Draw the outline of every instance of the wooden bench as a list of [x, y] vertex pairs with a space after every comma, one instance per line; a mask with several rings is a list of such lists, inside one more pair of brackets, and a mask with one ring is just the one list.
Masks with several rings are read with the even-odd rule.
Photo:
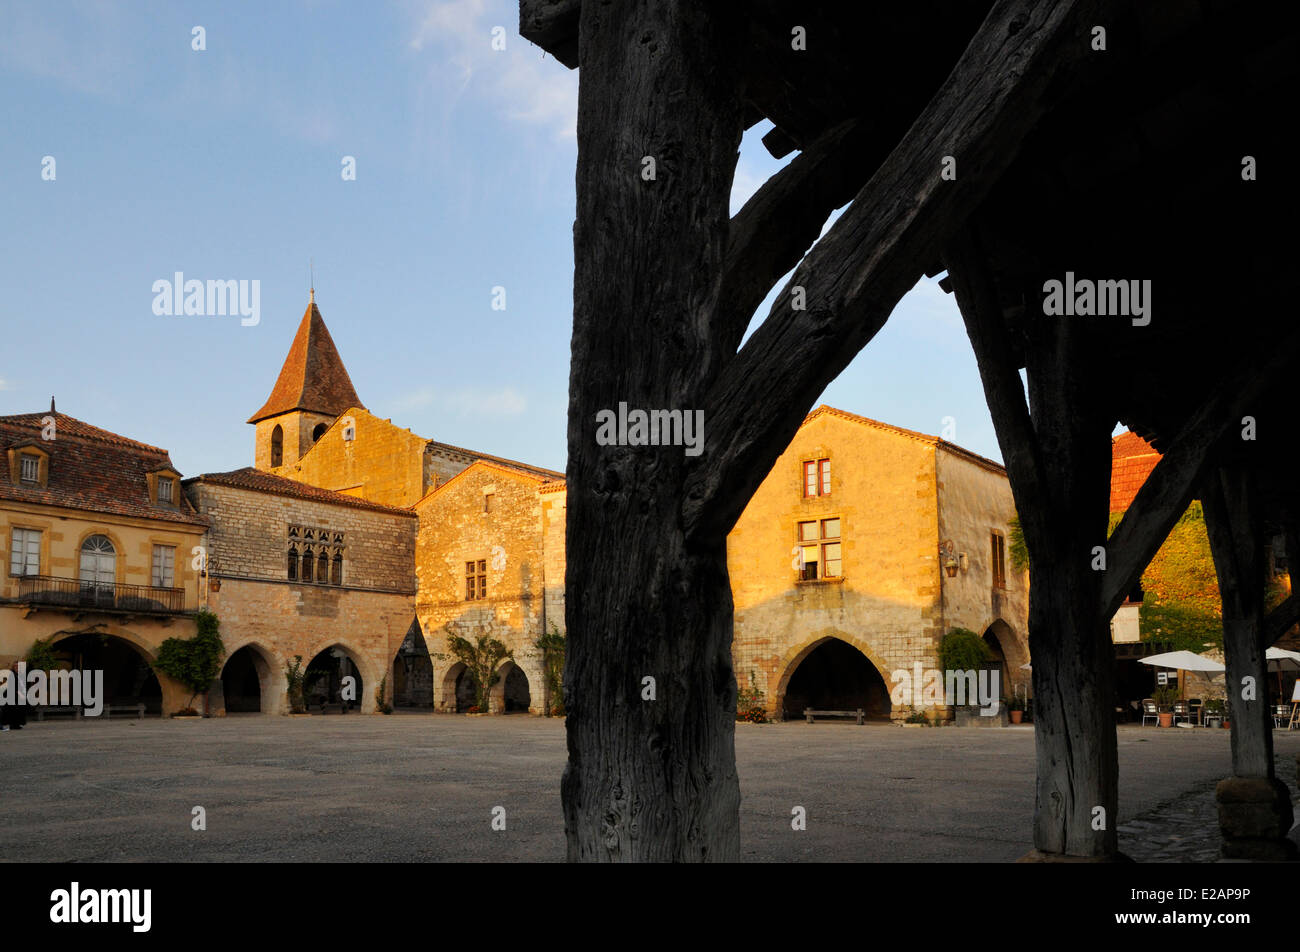
[[858, 709], [855, 711], [843, 711], [815, 710], [811, 708], [805, 708], [804, 712], [807, 723], [811, 724], [815, 723], [815, 717], [851, 717], [855, 718], [858, 725], [864, 724], [865, 713], [863, 709]]
[[35, 707], [36, 719], [39, 722], [44, 721], [47, 715], [66, 714], [72, 715], [75, 720], [80, 720], [83, 716], [83, 708], [79, 706], [67, 705], [43, 705]]
[[145, 717], [145, 704], [142, 702], [134, 705], [128, 704], [115, 704], [105, 705], [102, 713], [105, 718], [110, 718], [114, 712], [121, 714], [133, 714], [139, 718]]

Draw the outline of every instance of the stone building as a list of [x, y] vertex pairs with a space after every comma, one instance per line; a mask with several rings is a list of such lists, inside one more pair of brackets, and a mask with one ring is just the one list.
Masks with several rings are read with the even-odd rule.
[[[1006, 540], [1014, 510], [1003, 467], [944, 441], [822, 406], [809, 416], [736, 525], [728, 543], [736, 608], [735, 656], [738, 679], [763, 691], [770, 714], [796, 713], [804, 707], [865, 708], [880, 717], [905, 717], [889, 701], [896, 671], [937, 668], [937, 640], [954, 627], [970, 628], [984, 637], [1002, 670], [1003, 694], [1026, 680], [1027, 577], [1009, 566]], [[414, 516], [414, 596], [409, 618], [370, 626], [388, 635], [352, 648], [358, 669], [391, 672], [394, 687], [416, 679], [438, 710], [465, 710], [474, 695], [469, 673], [446, 654], [447, 635], [496, 637], [514, 653], [489, 694], [490, 710], [543, 712], [558, 699], [544, 697], [541, 659], [533, 643], [552, 627], [563, 630], [565, 487], [561, 473], [420, 437], [363, 407], [313, 300], [308, 306], [271, 396], [250, 421], [256, 425], [256, 465], [286, 493], [285, 480]], [[283, 543], [289, 516], [283, 513], [257, 530]], [[227, 513], [199, 502], [199, 509], [214, 522], [214, 544]], [[246, 604], [222, 621], [241, 630], [252, 609]], [[268, 604], [261, 609], [268, 625], [286, 606]]]
[[[462, 712], [474, 701], [473, 675], [447, 653], [448, 635], [496, 638], [513, 653], [488, 693], [490, 711], [544, 713], [561, 699], [548, 696], [537, 639], [564, 626], [566, 487], [561, 473], [422, 437], [370, 412], [361, 402], [312, 295], [270, 396], [249, 421], [255, 428], [254, 467], [180, 480], [162, 451], [69, 422], [86, 445], [114, 444], [130, 480], [102, 487], [102, 498], [134, 496], [133, 509], [111, 517], [123, 526], [96, 529], [110, 514], [97, 514], [71, 538], [49, 515], [36, 519], [43, 501], [24, 479], [69, 468], [61, 462], [10, 462], [11, 478], [0, 496], [24, 512], [0, 523], [25, 553], [30, 532], [45, 531], [39, 572], [71, 571], [84, 536], [116, 534], [114, 544], [140, 558], [117, 563], [115, 582], [144, 581], [152, 546], [204, 552], [201, 573], [176, 556], [176, 585], [185, 589], [185, 610], [135, 622], [133, 640], [148, 657], [167, 626], [176, 634], [200, 603], [217, 613], [228, 655], [209, 700], [215, 713], [286, 710], [285, 668], [297, 655], [309, 673], [308, 702], [371, 712], [380, 680], [395, 703]], [[728, 557], [735, 604], [734, 662], [739, 683], [762, 691], [771, 716], [798, 715], [803, 708], [864, 710], [881, 719], [907, 716], [890, 698], [898, 673], [937, 668], [941, 635], [959, 626], [983, 635], [1002, 671], [1002, 695], [1026, 680], [1027, 577], [1009, 566], [1007, 539], [1014, 510], [1004, 469], [951, 443], [822, 406], [808, 416], [728, 537]], [[10, 454], [50, 454], [33, 440], [34, 417], [11, 419]], [[0, 643], [12, 656], [54, 625], [25, 621], [24, 635]], [[171, 507], [155, 500], [164, 480], [172, 483]], [[10, 577], [4, 595], [17, 598], [21, 582]]]
[[[546, 697], [541, 656], [533, 645], [552, 626], [563, 631], [564, 541], [564, 491], [560, 477], [480, 459], [431, 492], [414, 507], [419, 517], [416, 561], [419, 583], [416, 605], [420, 625], [432, 645], [442, 646], [450, 633], [472, 640], [481, 634], [499, 639], [513, 652], [513, 660], [503, 667], [500, 680], [489, 692], [489, 709], [494, 712], [521, 710], [543, 713], [559, 699]], [[465, 710], [473, 700], [473, 683], [463, 664], [448, 660], [434, 683], [438, 710]]]
[[734, 660], [739, 686], [753, 685], [763, 692], [772, 716], [799, 716], [803, 709], [864, 710], [878, 718], [902, 719], [908, 712], [890, 704], [897, 672], [937, 669], [939, 638], [955, 627], [980, 633], [999, 664], [1003, 696], [1027, 681], [1027, 573], [1011, 568], [1006, 546], [1015, 507], [1003, 467], [946, 441], [821, 405], [808, 416], [749, 503], [728, 538], [728, 557], [735, 607]]
[[208, 524], [187, 500], [167, 451], [93, 426], [55, 410], [53, 401], [49, 412], [0, 417], [0, 446], [5, 465], [0, 471], [0, 535], [8, 567], [0, 577], [0, 666], [25, 658], [37, 639], [52, 641], [58, 657], [70, 668], [104, 671], [105, 704], [130, 710], [142, 703], [151, 714], [182, 708], [190, 696], [183, 686], [149, 668], [161, 643], [169, 637], [189, 638], [195, 634], [194, 616], [199, 606], [199, 571], [192, 557], [202, 544]]
[[[309, 677], [306, 691], [308, 703], [348, 705], [366, 713], [375, 709], [375, 690], [387, 675], [386, 696], [392, 697], [391, 667], [414, 619], [415, 515], [410, 511], [307, 485], [249, 467], [227, 473], [207, 474], [185, 481], [185, 492], [197, 513], [208, 521], [207, 604], [219, 619], [228, 657], [209, 700], [214, 711], [280, 713], [286, 711], [286, 665], [298, 656]], [[345, 690], [347, 676], [354, 679], [351, 690]]]

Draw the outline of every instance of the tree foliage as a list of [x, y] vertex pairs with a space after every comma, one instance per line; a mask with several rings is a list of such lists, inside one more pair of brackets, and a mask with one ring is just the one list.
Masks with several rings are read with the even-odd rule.
[[542, 653], [544, 683], [549, 706], [546, 712], [547, 716], [564, 714], [563, 686], [563, 673], [566, 647], [565, 636], [552, 621], [550, 630], [539, 637], [534, 643], [534, 647]]
[[291, 713], [296, 714], [305, 713], [306, 709], [304, 694], [304, 686], [307, 674], [302, 670], [302, 655], [294, 655], [294, 660], [286, 662], [285, 673]]
[[946, 671], [955, 671], [978, 670], [986, 662], [994, 657], [987, 643], [976, 632], [963, 628], [953, 628], [941, 640], [939, 647], [939, 656], [941, 667]]
[[56, 654], [51, 639], [36, 639], [28, 651], [24, 660], [29, 671], [33, 670], [50, 671], [59, 669], [62, 665]]
[[450, 632], [447, 637], [448, 648], [453, 657], [465, 665], [474, 678], [476, 699], [475, 704], [479, 711], [488, 711], [488, 691], [500, 680], [499, 669], [503, 662], [513, 659], [513, 654], [501, 641], [482, 634], [473, 641]]
[[216, 615], [206, 610], [201, 610], [196, 617], [197, 634], [191, 639], [168, 638], [160, 645], [157, 658], [152, 664], [155, 669], [181, 683], [191, 691], [189, 707], [200, 693], [206, 693], [219, 672], [225, 650], [219, 631], [219, 622]]
[[[1155, 641], [1168, 645], [1168, 650], [1189, 650], [1199, 654], [1208, 646], [1221, 646], [1223, 642], [1221, 600], [1201, 503], [1194, 501], [1183, 514], [1145, 570], [1141, 580], [1143, 599], [1140, 610], [1141, 637], [1143, 641]], [[1112, 532], [1122, 517], [1122, 513], [1112, 513], [1110, 527]]]

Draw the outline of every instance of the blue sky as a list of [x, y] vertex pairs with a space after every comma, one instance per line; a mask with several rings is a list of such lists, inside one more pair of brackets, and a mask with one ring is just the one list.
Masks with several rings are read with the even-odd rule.
[[[322, 3], [8, 3], [0, 13], [0, 376], [0, 415], [46, 409], [53, 393], [62, 412], [167, 449], [186, 476], [252, 465], [253, 428], [243, 423], [266, 399], [308, 300], [309, 260], [314, 260], [317, 302], [365, 406], [420, 435], [563, 470], [571, 308], [577, 76], [518, 36], [516, 0], [414, 0], [386, 4]], [[1000, 460], [973, 358], [952, 298], [924, 280], [819, 402], [936, 435], [949, 415], [955, 419], [955, 443]], [[156, 316], [152, 285], [179, 271], [187, 278], [260, 280], [260, 323], [244, 327], [237, 316]], [[759, 143], [766, 122], [746, 135], [737, 172], [734, 208], [780, 166]], [[492, 50], [492, 27], [505, 27], [506, 50]], [[356, 181], [341, 177], [344, 155], [356, 158]], [[506, 288], [505, 311], [490, 307], [495, 286]], [[192, 50], [194, 26], [203, 27], [206, 49]], [[41, 178], [45, 156], [54, 157], [54, 180]]]

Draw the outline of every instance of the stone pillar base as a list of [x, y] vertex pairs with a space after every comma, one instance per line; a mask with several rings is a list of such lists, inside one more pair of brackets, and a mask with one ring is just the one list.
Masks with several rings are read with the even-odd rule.
[[1296, 844], [1286, 837], [1295, 819], [1289, 791], [1283, 782], [1275, 778], [1250, 778], [1233, 776], [1220, 781], [1216, 788], [1216, 798], [1223, 841], [1222, 854], [1225, 858], [1264, 861], [1284, 861], [1298, 859]]

